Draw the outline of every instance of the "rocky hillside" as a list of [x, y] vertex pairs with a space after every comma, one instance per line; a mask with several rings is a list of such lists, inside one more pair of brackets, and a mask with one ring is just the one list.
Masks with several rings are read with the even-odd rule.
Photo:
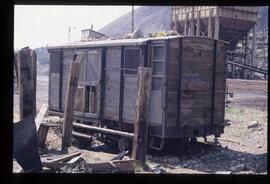
[[[145, 35], [149, 34], [147, 33], [155, 32], [159, 30], [169, 30], [170, 28], [171, 12], [171, 7], [169, 6], [143, 6], [136, 9], [135, 8], [134, 15], [134, 29], [140, 28], [144, 34]], [[127, 34], [131, 32], [131, 12], [129, 12], [99, 30], [101, 32], [112, 37], [120, 37]]]

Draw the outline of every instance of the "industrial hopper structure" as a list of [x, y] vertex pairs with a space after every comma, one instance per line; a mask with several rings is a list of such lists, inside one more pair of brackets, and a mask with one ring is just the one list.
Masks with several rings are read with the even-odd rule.
[[[267, 72], [254, 67], [255, 59], [255, 47], [256, 43], [255, 25], [257, 20], [258, 8], [257, 6], [172, 6], [172, 15], [171, 24], [172, 28], [177, 30], [181, 35], [202, 36], [223, 40], [229, 43], [228, 48], [228, 55], [227, 62], [229, 66], [228, 69], [228, 77], [235, 78], [241, 77], [242, 78], [254, 78], [254, 71], [267, 75]], [[249, 33], [252, 32], [252, 34], [251, 47], [248, 47]], [[238, 43], [240, 43], [240, 48], [238, 47]]]

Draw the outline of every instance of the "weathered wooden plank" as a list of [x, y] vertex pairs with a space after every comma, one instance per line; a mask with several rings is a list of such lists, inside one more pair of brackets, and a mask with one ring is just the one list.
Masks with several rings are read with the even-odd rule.
[[38, 143], [39, 147], [43, 147], [45, 144], [48, 132], [49, 127], [48, 126], [44, 126], [42, 124], [39, 128], [38, 132], [37, 133], [38, 139]]
[[64, 113], [64, 120], [62, 140], [62, 152], [66, 153], [68, 152], [68, 148], [70, 145], [71, 144], [72, 128], [74, 110], [75, 98], [78, 83], [79, 71], [79, 65], [81, 61], [83, 56], [82, 55], [78, 55], [76, 58], [76, 59], [72, 64], [70, 70], [70, 75], [68, 85], [68, 89], [66, 97], [66, 103]]
[[[192, 108], [199, 107], [210, 107], [211, 105], [211, 99], [201, 99], [197, 100], [191, 99], [187, 99], [183, 100], [183, 98], [181, 102], [181, 107], [184, 108], [190, 108], [194, 107]], [[216, 104], [220, 104], [224, 103], [223, 99], [217, 99], [215, 103]]]
[[[134, 173], [135, 171], [136, 165], [138, 164], [136, 160], [132, 159], [128, 160], [119, 160], [103, 162], [93, 163], [85, 163], [84, 166], [85, 167], [87, 171], [95, 173]], [[77, 163], [67, 163], [63, 162], [61, 163], [47, 163], [43, 165], [43, 166], [54, 169], [59, 169], [63, 167], [72, 168], [76, 167]]]
[[84, 98], [83, 94], [84, 86], [78, 86], [76, 93], [75, 101], [75, 105], [74, 110], [77, 111], [82, 111], [83, 113], [83, 98]]
[[135, 105], [136, 101], [138, 87], [137, 86], [137, 76], [129, 76], [125, 75], [124, 78], [124, 85], [123, 104], [123, 121], [126, 122], [134, 122], [136, 119], [136, 109]]
[[104, 117], [108, 118], [112, 118], [114, 120], [118, 120], [119, 118], [119, 110], [118, 106], [111, 106], [105, 105], [104, 110], [105, 114], [104, 112]]
[[106, 79], [105, 86], [105, 93], [104, 112], [104, 117], [110, 119], [118, 121], [119, 119], [119, 108], [120, 88], [120, 75], [121, 55], [121, 47], [110, 47], [112, 48], [107, 48], [106, 57], [107, 58], [106, 63], [106, 72], [105, 81]]
[[19, 72], [18, 70], [19, 78], [19, 96], [20, 118], [21, 120], [31, 114], [33, 114], [34, 117], [36, 113], [36, 55], [35, 51], [29, 48], [30, 47], [26, 47], [20, 50], [19, 51], [19, 59], [18, 66]]
[[42, 165], [46, 167], [46, 164], [52, 163], [56, 163], [69, 160], [77, 156], [81, 155], [81, 151], [79, 151], [72, 153], [68, 154], [58, 155], [51, 156], [41, 157], [41, 161]]
[[50, 82], [49, 91], [50, 89], [49, 95], [50, 93], [49, 102], [49, 109], [53, 110], [57, 110], [58, 112], [59, 108], [59, 81], [60, 77], [59, 75], [61, 74], [57, 73], [50, 73]]
[[145, 163], [145, 159], [147, 143], [148, 124], [149, 118], [149, 107], [151, 87], [152, 74], [152, 70], [151, 68], [147, 68], [139, 67], [138, 70], [138, 92], [136, 104], [136, 121], [134, 124], [134, 136], [133, 140], [132, 157], [139, 161], [143, 164]]
[[46, 104], [42, 104], [42, 105], [38, 114], [35, 118], [36, 130], [38, 131], [44, 117], [47, 111], [48, 107], [48, 105]]

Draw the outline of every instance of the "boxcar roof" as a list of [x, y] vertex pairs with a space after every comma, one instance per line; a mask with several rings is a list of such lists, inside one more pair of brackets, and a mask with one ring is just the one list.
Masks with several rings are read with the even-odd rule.
[[[184, 37], [195, 37], [193, 36], [164, 36], [162, 37], [152, 37], [144, 38], [128, 39], [124, 39], [106, 40], [100, 40], [84, 42], [65, 43], [61, 44], [53, 45], [49, 45], [47, 48], [48, 50], [53, 49], [75, 48], [84, 48], [95, 47], [112, 46], [116, 46], [135, 45], [145, 45], [147, 41], [154, 40], [163, 40], [175, 38]], [[208, 39], [212, 39], [214, 38], [204, 37], [199, 37], [202, 38]]]

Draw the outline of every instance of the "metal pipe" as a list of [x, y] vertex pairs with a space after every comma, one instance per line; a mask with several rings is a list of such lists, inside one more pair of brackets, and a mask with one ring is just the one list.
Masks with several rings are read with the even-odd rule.
[[83, 128], [94, 131], [106, 133], [120, 136], [129, 138], [133, 138], [134, 134], [121, 131], [114, 130], [105, 128], [98, 127], [87, 125], [82, 124], [73, 122], [73, 126], [74, 126], [78, 127]]
[[92, 140], [93, 138], [93, 137], [85, 134], [74, 131], [72, 131], [72, 135], [78, 137], [80, 137]]
[[[252, 31], [253, 32], [252, 39], [252, 49], [251, 53], [252, 55], [251, 64], [252, 68], [256, 62], [256, 35], [255, 26], [254, 24]], [[254, 77], [254, 72], [251, 72], [251, 76], [250, 76], [252, 80]]]

